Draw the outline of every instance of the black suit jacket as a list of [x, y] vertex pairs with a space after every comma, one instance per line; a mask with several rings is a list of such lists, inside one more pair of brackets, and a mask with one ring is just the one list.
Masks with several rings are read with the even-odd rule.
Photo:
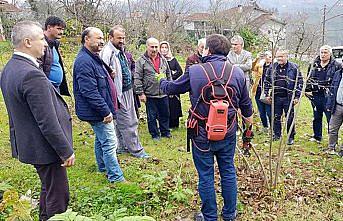
[[31, 164], [47, 164], [61, 162], [67, 159], [73, 154], [72, 141], [72, 132], [71, 117], [69, 113], [67, 105], [61, 96], [49, 81], [43, 71], [38, 68], [32, 61], [24, 57], [14, 54], [4, 68], [0, 80], [1, 88], [9, 117], [10, 131], [10, 137], [13, 157], [18, 158], [21, 162]]

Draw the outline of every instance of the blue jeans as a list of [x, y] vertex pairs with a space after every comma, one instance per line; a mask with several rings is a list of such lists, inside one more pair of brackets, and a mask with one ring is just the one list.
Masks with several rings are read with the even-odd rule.
[[321, 95], [314, 95], [312, 100], [311, 98], [311, 103], [313, 110], [314, 117], [313, 121], [313, 125], [314, 137], [315, 139], [320, 141], [322, 138], [322, 124], [323, 114], [325, 114], [327, 122], [329, 123], [331, 115], [331, 112], [326, 110], [325, 106], [326, 104], [326, 99], [324, 95], [320, 96]]
[[[152, 138], [157, 138], [161, 135], [162, 136], [166, 136], [170, 135], [169, 122], [169, 106], [168, 97], [163, 97], [165, 98], [147, 98], [146, 105], [147, 118], [148, 126], [149, 133], [151, 134]], [[159, 128], [158, 129], [157, 123], [157, 119], [159, 124]]]
[[114, 124], [113, 122], [106, 124], [102, 122], [97, 122], [95, 123], [91, 123], [91, 127], [92, 127], [95, 134], [95, 154], [98, 167], [100, 172], [106, 172], [109, 182], [119, 182], [124, 180], [123, 173], [119, 165], [116, 154], [117, 144], [117, 138], [115, 133]]
[[[287, 125], [287, 134], [291, 126], [294, 116], [294, 105], [292, 104], [290, 104], [290, 99], [287, 98], [289, 97], [277, 97], [276, 95], [274, 103], [274, 116], [275, 114], [274, 123], [274, 136], [277, 137], [281, 137], [282, 128], [281, 124], [281, 120], [282, 114], [285, 114], [285, 119], [286, 119], [289, 107], [290, 108], [292, 108], [288, 118]], [[294, 125], [289, 138], [294, 139], [295, 133], [295, 123]]]
[[237, 192], [237, 188], [236, 173], [234, 163], [234, 157], [236, 142], [236, 136], [234, 135], [225, 140], [219, 141], [210, 141], [207, 143], [192, 143], [192, 150], [194, 163], [198, 173], [199, 180], [198, 189], [202, 203], [202, 207], [201, 210], [206, 221], [215, 221], [218, 219], [216, 197], [214, 185], [214, 156], [216, 156], [220, 174], [221, 180], [222, 196], [224, 200], [224, 205], [222, 211], [223, 219], [226, 220], [234, 219], [236, 216]]
[[[260, 95], [256, 96], [255, 97], [256, 103], [258, 108], [259, 114], [263, 127], [265, 128], [269, 127], [269, 126], [271, 122], [271, 105], [267, 104], [264, 103], [260, 101]], [[268, 122], [269, 120], [269, 124]]]

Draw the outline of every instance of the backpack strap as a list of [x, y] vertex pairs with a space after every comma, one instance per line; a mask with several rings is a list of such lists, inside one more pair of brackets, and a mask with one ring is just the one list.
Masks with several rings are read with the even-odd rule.
[[229, 97], [229, 95], [226, 88], [231, 78], [233, 69], [233, 66], [227, 62], [226, 61], [221, 69], [221, 74], [218, 76], [215, 71], [213, 65], [210, 63], [205, 63], [199, 66], [203, 69], [204, 73], [208, 80], [208, 82], [202, 89], [201, 96], [204, 103], [209, 104], [211, 99], [224, 99]]
[[228, 63], [230, 62], [225, 62], [226, 67], [225, 69], [226, 73], [225, 71], [223, 78], [226, 86], [227, 86], [231, 79], [233, 70], [234, 69], [232, 64]]
[[205, 63], [199, 64], [200, 66], [203, 70], [203, 72], [206, 77], [208, 81], [208, 83], [201, 89], [201, 93], [196, 102], [194, 106], [194, 108], [189, 108], [190, 116], [194, 116], [199, 119], [201, 120], [205, 120], [208, 118], [200, 115], [201, 114], [196, 113], [196, 111], [198, 104], [202, 101], [207, 104], [210, 104], [206, 97], [210, 92], [215, 93], [216, 88], [220, 88], [222, 92], [222, 94], [219, 98], [218, 96], [217, 99], [223, 99], [227, 98], [231, 99], [230, 96], [234, 92], [230, 93], [232, 90], [229, 92], [226, 88], [232, 76], [233, 68], [233, 67], [230, 63], [226, 62], [225, 62], [223, 66], [222, 71], [219, 77], [215, 74], [214, 66], [210, 63]]

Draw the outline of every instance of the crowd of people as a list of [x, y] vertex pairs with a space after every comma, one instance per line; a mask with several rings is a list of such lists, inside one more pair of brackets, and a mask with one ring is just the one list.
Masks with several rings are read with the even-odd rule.
[[[179, 128], [182, 109], [180, 95], [188, 92], [191, 105], [187, 128], [191, 142], [193, 159], [199, 178], [198, 190], [202, 203], [201, 212], [195, 214], [195, 220], [203, 220], [210, 221], [218, 219], [216, 196], [214, 186], [214, 169], [215, 157], [219, 168], [224, 205], [221, 214], [223, 220], [234, 220], [237, 215], [237, 183], [234, 162], [239, 116], [246, 131], [250, 129], [253, 122], [253, 108], [251, 97], [255, 98], [263, 130], [266, 134], [273, 122], [273, 140], [278, 141], [282, 135], [282, 115], [287, 119], [288, 145], [293, 145], [295, 136], [294, 107], [298, 103], [303, 91], [310, 100], [313, 110], [313, 136], [310, 141], [321, 142], [323, 136], [322, 127], [322, 119], [324, 113], [328, 123], [329, 143], [327, 152], [331, 154], [337, 153], [342, 156], [342, 146], [338, 149], [338, 134], [343, 121], [343, 92], [342, 65], [332, 58], [332, 48], [327, 45], [321, 46], [319, 56], [310, 67], [306, 87], [298, 65], [288, 60], [288, 51], [283, 49], [277, 50], [274, 63], [272, 51], [261, 52], [253, 61], [252, 54], [244, 49], [244, 39], [237, 34], [230, 39], [222, 35], [214, 34], [198, 40], [196, 52], [187, 58], [184, 71], [173, 54], [171, 44], [152, 37], [146, 40], [146, 52], [135, 62], [132, 55], [125, 47], [126, 34], [123, 26], [117, 25], [110, 28], [108, 43], [104, 39], [104, 33], [97, 27], [88, 27], [81, 34], [81, 47], [74, 62], [73, 69], [73, 92], [76, 114], [79, 119], [89, 123], [95, 134], [94, 149], [98, 170], [105, 175], [110, 183], [125, 182], [125, 177], [117, 158], [117, 154], [127, 153], [139, 159], [145, 159], [150, 157], [140, 141], [138, 130], [138, 109], [141, 103], [145, 103], [148, 129], [151, 138], [157, 142], [162, 138], [172, 139], [171, 128]], [[8, 113], [10, 125], [10, 137], [13, 157], [24, 163], [31, 164], [35, 167], [41, 181], [39, 220], [47, 220], [56, 214], [66, 211], [69, 200], [69, 190], [66, 168], [75, 165], [75, 155], [73, 150], [71, 117], [67, 105], [62, 96], [71, 96], [68, 86], [59, 45], [66, 24], [60, 17], [52, 16], [47, 18], [43, 30], [40, 24], [32, 21], [23, 21], [16, 24], [12, 31], [13, 55], [2, 71], [1, 78], [1, 88]], [[225, 135], [219, 139], [211, 137], [211, 133], [219, 132], [211, 129], [209, 120], [215, 106], [214, 97], [225, 111], [217, 109], [219, 114], [225, 113]], [[220, 85], [223, 90], [217, 90]], [[221, 91], [223, 96], [218, 95]]]

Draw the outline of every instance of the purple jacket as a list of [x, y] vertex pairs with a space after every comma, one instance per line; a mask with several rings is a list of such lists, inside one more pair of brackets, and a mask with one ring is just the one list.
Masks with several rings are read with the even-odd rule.
[[[168, 95], [180, 94], [190, 92], [189, 94], [192, 107], [194, 107], [198, 99], [201, 94], [201, 90], [208, 82], [208, 81], [199, 63], [190, 67], [181, 77], [174, 81], [169, 81], [162, 79], [160, 83], [161, 90]], [[232, 77], [228, 85], [233, 88], [235, 92], [232, 101], [233, 104], [236, 109], [241, 109], [241, 112], [244, 117], [250, 117], [252, 114], [252, 105], [246, 85], [246, 82], [243, 71], [239, 68], [233, 67]], [[226, 61], [226, 57], [221, 55], [212, 55], [204, 58], [204, 63], [209, 62], [213, 65], [215, 72], [221, 74], [223, 66]], [[198, 105], [197, 112], [204, 116], [207, 116], [209, 111], [209, 106], [201, 101]], [[207, 142], [207, 135], [205, 130], [202, 126], [199, 129], [199, 135], [193, 140], [200, 142]], [[230, 120], [236, 114], [236, 110], [230, 106], [228, 115]], [[228, 131], [226, 137], [233, 136], [235, 135], [237, 126], [237, 122], [232, 130]]]

